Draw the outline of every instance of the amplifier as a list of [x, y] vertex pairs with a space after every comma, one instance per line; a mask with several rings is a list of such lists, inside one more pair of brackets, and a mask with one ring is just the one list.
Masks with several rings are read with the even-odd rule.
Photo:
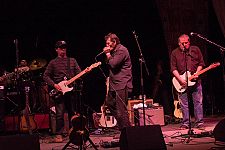
[[[156, 106], [158, 107], [146, 108], [145, 111], [145, 125], [165, 125], [164, 118], [164, 111], [162, 106]], [[135, 109], [134, 114], [135, 115], [134, 122], [135, 126], [143, 126], [144, 124], [143, 111], [142, 107], [141, 109]]]
[[[133, 106], [137, 104], [139, 104], [143, 102], [143, 100], [128, 100], [128, 103], [127, 107], [129, 115], [129, 119], [132, 125], [134, 126], [134, 110]], [[147, 106], [152, 106], [153, 104], [153, 99], [147, 99], [146, 98], [145, 103]]]

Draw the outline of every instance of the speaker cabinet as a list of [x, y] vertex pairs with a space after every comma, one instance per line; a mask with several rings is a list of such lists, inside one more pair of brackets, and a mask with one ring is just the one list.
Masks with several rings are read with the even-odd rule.
[[120, 149], [123, 150], [148, 150], [152, 149], [157, 150], [165, 150], [167, 149], [166, 146], [161, 129], [160, 125], [149, 125], [147, 126], [137, 126], [127, 127], [122, 130], [120, 137]]
[[225, 142], [225, 118], [221, 120], [215, 127], [213, 131], [213, 134], [216, 141], [220, 141]]
[[35, 135], [13, 135], [9, 136], [0, 136], [0, 145], [1, 149], [6, 150], [40, 150], [39, 136]]

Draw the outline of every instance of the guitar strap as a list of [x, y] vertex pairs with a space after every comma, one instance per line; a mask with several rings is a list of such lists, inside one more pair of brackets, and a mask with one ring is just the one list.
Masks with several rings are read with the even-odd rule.
[[[70, 57], [68, 57], [67, 62], [67, 78], [70, 79], [73, 77], [71, 71], [72, 71], [70, 65], [70, 59], [71, 61]], [[73, 85], [73, 87], [75, 83], [74, 81]], [[71, 85], [72, 85], [72, 84], [71, 83]]]
[[70, 57], [68, 57], [67, 62], [67, 78], [71, 79], [69, 78], [73, 77], [71, 76], [70, 63]]

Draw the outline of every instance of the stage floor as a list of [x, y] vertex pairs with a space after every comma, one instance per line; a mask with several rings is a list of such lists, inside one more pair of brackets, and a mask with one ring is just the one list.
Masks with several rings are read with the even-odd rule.
[[[212, 132], [215, 127], [218, 123], [220, 121], [225, 118], [225, 116], [210, 116], [206, 118], [204, 118], [205, 124], [205, 130], [199, 130], [195, 128], [190, 128], [193, 129], [194, 136], [183, 136], [187, 134], [188, 134], [188, 129], [182, 130], [179, 129], [180, 124], [178, 123], [170, 123], [161, 127], [162, 133], [168, 150], [181, 150], [179, 149], [186, 150], [210, 150], [208, 149], [215, 150], [220, 150], [225, 149], [225, 143], [221, 143], [215, 142], [215, 138], [213, 137]], [[120, 132], [116, 130], [112, 129], [111, 129], [104, 131], [100, 130], [102, 129], [97, 129], [91, 132], [90, 133], [90, 138], [92, 142], [96, 145], [99, 150], [107, 149], [112, 150], [118, 150], [120, 149], [118, 145], [119, 144], [119, 140]], [[68, 142], [70, 137], [66, 137], [63, 143], [49, 143], [49, 139], [52, 138], [48, 135], [44, 135], [40, 134], [40, 144], [41, 150], [59, 150], [63, 149]], [[73, 144], [68, 144], [70, 145], [65, 148], [68, 149], [79, 149], [79, 147]], [[94, 149], [88, 140], [85, 144], [86, 148], [91, 150]], [[155, 136], [151, 136], [151, 138], [153, 137]], [[225, 126], [224, 129], [225, 131]]]

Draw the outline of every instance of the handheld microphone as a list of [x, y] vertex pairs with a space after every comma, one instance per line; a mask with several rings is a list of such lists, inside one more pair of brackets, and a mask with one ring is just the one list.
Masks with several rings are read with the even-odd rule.
[[[101, 52], [95, 56], [95, 58], [103, 54], [104, 53], [106, 52], [104, 51], [108, 51], [109, 53], [110, 49], [110, 46], [106, 47], [105, 47], [102, 52]], [[106, 49], [107, 48], [109, 49]]]
[[17, 38], [13, 40], [14, 45], [15, 44], [18, 44], [18, 39]]
[[182, 52], [186, 52], [186, 48], [184, 44], [185, 43], [182, 43], [183, 49], [182, 47]]

